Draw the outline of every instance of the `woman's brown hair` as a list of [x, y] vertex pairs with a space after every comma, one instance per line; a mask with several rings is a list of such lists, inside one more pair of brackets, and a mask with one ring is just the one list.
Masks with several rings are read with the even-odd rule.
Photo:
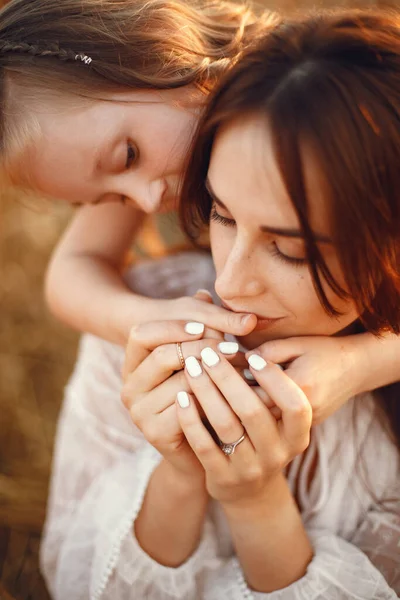
[[[339, 297], [351, 297], [357, 306], [363, 328], [378, 335], [386, 331], [400, 333], [400, 18], [397, 12], [359, 10], [318, 13], [294, 20], [282, 21], [228, 73], [214, 95], [200, 124], [183, 187], [181, 212], [184, 228], [192, 239], [196, 238], [200, 228], [209, 221], [212, 201], [205, 185], [214, 139], [221, 127], [247, 115], [260, 115], [272, 134], [277, 162], [303, 232], [310, 269], [316, 291], [325, 310], [334, 317], [337, 312], [324, 293], [323, 278]], [[334, 232], [334, 242], [346, 281], [346, 291], [335, 281], [322, 257], [310, 226], [302, 154], [303, 142], [310, 147], [321, 174]], [[383, 391], [383, 405], [390, 428], [400, 448], [400, 387], [396, 385]]]
[[224, 1], [169, 0], [30, 0], [10, 0], [0, 11], [0, 163], [6, 173], [18, 172], [18, 157], [27, 144], [39, 133], [34, 110], [43, 109], [49, 96], [84, 98], [104, 97], [108, 93], [124, 89], [171, 89], [193, 84], [205, 92], [210, 91], [223, 72], [235, 62], [246, 47], [265, 31], [273, 17], [267, 12], [256, 16], [248, 6]]

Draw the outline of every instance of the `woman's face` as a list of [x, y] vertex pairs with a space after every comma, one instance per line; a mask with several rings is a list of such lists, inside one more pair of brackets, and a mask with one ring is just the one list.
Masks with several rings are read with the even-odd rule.
[[[305, 258], [305, 248], [297, 216], [280, 175], [274, 156], [268, 127], [260, 117], [251, 117], [231, 124], [220, 131], [214, 143], [208, 175], [208, 187], [214, 201], [211, 219], [211, 246], [217, 274], [216, 291], [225, 305], [236, 312], [255, 313], [259, 318], [257, 329], [242, 341], [250, 349], [268, 340], [303, 335], [332, 335], [347, 328], [358, 316], [354, 305], [351, 301], [339, 299], [326, 284], [324, 289], [333, 306], [343, 314], [338, 317], [329, 317], [319, 302]], [[304, 152], [307, 194], [310, 199], [310, 218], [312, 228], [319, 242], [319, 248], [332, 274], [341, 285], [345, 286], [335, 249], [330, 240], [331, 234], [326, 205], [311, 154]]]
[[45, 107], [37, 116], [42, 135], [28, 155], [29, 178], [37, 189], [47, 195], [74, 203], [90, 204], [125, 201], [148, 213], [172, 207], [176, 202], [181, 173], [188, 148], [197, 124], [199, 109], [189, 107], [189, 101], [194, 99], [195, 92], [188, 87], [176, 90], [162, 91], [130, 91], [113, 95], [109, 101], [95, 101], [66, 109]]

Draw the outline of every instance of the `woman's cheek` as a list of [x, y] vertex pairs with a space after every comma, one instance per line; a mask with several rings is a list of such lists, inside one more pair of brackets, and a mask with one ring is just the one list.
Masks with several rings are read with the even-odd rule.
[[231, 232], [227, 227], [223, 228], [216, 223], [210, 222], [210, 237], [211, 251], [216, 272], [217, 277], [222, 272], [231, 252], [234, 242], [234, 238]]

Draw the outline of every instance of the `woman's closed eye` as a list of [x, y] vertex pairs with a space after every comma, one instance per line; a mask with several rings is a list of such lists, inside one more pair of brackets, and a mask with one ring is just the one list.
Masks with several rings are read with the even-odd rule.
[[271, 253], [275, 256], [280, 260], [284, 262], [298, 267], [302, 266], [307, 265], [308, 261], [306, 257], [296, 257], [285, 254], [280, 250], [278, 246], [276, 241], [273, 241], [271, 245]]
[[223, 216], [218, 213], [215, 206], [214, 202], [211, 209], [210, 218], [210, 219], [225, 226], [229, 226], [232, 227], [236, 225], [236, 222], [232, 219]]
[[[287, 264], [288, 263], [294, 266], [301, 266], [305, 265], [309, 262], [306, 257], [299, 257], [291, 256], [282, 252], [277, 243], [275, 239], [268, 244], [271, 254]], [[210, 215], [210, 219], [224, 226], [232, 227], [236, 226], [235, 220], [221, 215], [217, 212], [216, 208], [215, 203], [213, 203]]]

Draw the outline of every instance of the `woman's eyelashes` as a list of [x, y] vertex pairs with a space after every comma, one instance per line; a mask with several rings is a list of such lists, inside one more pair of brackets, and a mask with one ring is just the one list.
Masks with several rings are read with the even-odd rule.
[[230, 219], [221, 215], [216, 211], [215, 204], [213, 204], [211, 209], [210, 218], [212, 220], [225, 226], [229, 226], [232, 227], [236, 225], [235, 221], [232, 219]]
[[138, 149], [136, 145], [129, 141], [127, 142], [127, 146], [126, 161], [125, 168], [128, 169], [135, 163], [136, 163], [139, 157], [139, 153]]
[[295, 257], [289, 256], [281, 252], [278, 247], [275, 241], [271, 244], [271, 253], [275, 256], [280, 260], [293, 266], [305, 266], [308, 262], [307, 258], [299, 257]]
[[[277, 257], [280, 260], [284, 262], [293, 266], [302, 266], [307, 264], [308, 262], [307, 258], [303, 257], [297, 257], [289, 256], [281, 252], [275, 240], [269, 244], [269, 249], [272, 255]], [[232, 219], [220, 215], [217, 211], [214, 203], [211, 208], [210, 219], [224, 226], [232, 227], [236, 226], [236, 222]]]

